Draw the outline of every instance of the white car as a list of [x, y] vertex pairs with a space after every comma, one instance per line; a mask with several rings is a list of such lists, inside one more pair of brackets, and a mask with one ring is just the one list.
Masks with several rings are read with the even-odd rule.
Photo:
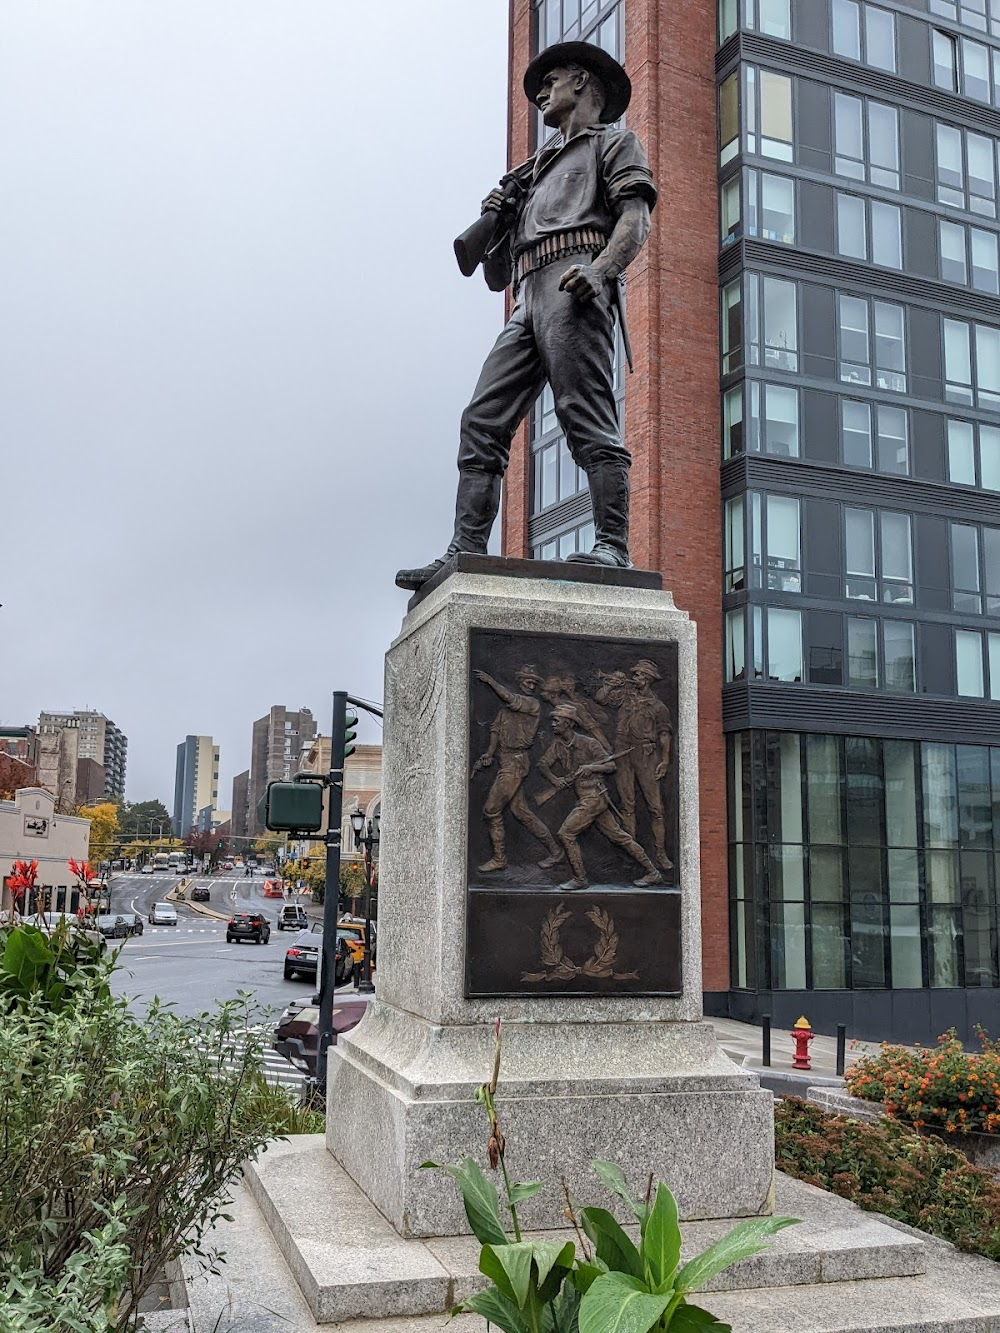
[[153, 904], [148, 916], [148, 920], [151, 925], [178, 925], [178, 915], [176, 909], [172, 904], [163, 902]]
[[141, 871], [142, 874], [150, 874], [150, 875], [154, 873], [154, 868], [151, 863], [147, 863], [142, 866]]

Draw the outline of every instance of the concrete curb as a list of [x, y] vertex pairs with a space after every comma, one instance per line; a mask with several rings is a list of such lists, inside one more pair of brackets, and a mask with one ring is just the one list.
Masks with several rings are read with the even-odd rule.
[[229, 921], [229, 914], [220, 913], [200, 903], [191, 902], [187, 898], [179, 899], [175, 896], [180, 885], [179, 883], [170, 888], [164, 896], [164, 900], [175, 903], [181, 901], [184, 905], [197, 914], [225, 921]]

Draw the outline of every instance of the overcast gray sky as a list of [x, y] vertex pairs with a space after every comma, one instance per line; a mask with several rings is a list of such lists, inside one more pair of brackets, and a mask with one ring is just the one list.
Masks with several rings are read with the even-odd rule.
[[502, 299], [459, 275], [450, 247], [505, 166], [508, 0], [391, 0], [355, 5], [335, 0], [2, 0], [0, 11], [0, 519], [0, 722], [34, 722], [40, 709], [98, 708], [129, 735], [128, 798], [172, 800], [176, 744], [188, 733], [211, 733], [221, 746], [220, 806], [229, 806], [231, 775], [248, 765], [251, 722], [274, 704], [311, 707], [326, 732], [333, 688], [381, 699], [383, 653], [398, 629], [407, 597], [392, 586], [395, 568], [439, 555], [451, 533], [458, 417], [503, 317]]

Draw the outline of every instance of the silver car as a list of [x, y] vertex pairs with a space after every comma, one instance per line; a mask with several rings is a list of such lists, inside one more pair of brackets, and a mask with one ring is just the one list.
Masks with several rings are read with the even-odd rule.
[[171, 903], [163, 902], [153, 903], [147, 919], [151, 925], [178, 925], [178, 915], [176, 909]]

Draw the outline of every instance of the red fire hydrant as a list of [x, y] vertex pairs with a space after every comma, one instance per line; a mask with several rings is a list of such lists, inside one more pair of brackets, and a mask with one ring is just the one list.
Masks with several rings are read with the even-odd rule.
[[807, 1019], [803, 1016], [795, 1023], [791, 1034], [795, 1043], [795, 1048], [792, 1065], [795, 1070], [811, 1070], [811, 1061], [809, 1051], [809, 1043], [813, 1040], [815, 1035]]

